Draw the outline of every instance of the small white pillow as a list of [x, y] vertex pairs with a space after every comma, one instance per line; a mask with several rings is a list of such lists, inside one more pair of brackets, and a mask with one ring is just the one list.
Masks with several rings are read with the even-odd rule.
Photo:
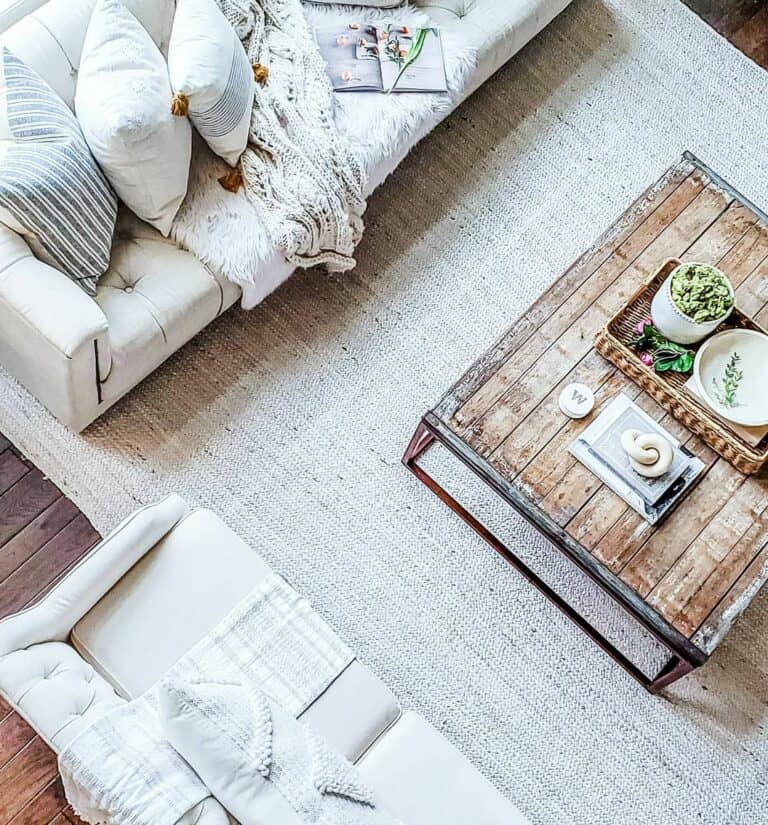
[[121, 200], [140, 218], [152, 224], [166, 237], [187, 189], [191, 152], [191, 130], [187, 119], [174, 117], [169, 109], [172, 96], [165, 60], [150, 36], [120, 0], [97, 0], [84, 41], [75, 97], [76, 113], [88, 145]]
[[197, 130], [213, 151], [231, 166], [236, 165], [247, 144], [254, 94], [253, 70], [242, 44], [214, 0], [178, 0], [171, 35], [168, 56], [169, 73], [174, 95], [174, 112], [179, 115], [188, 114]]
[[215, 797], [241, 825], [307, 825], [311, 823], [354, 823], [358, 825], [396, 825], [395, 821], [379, 807], [354, 766], [264, 694], [256, 690], [247, 690], [238, 684], [207, 682], [176, 682], [168, 680], [161, 683], [159, 694], [160, 715], [165, 736], [174, 748], [189, 764]]

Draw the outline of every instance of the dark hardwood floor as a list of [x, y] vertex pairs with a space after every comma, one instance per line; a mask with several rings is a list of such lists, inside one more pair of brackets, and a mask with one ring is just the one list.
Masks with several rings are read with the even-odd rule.
[[682, 0], [735, 46], [764, 68], [768, 68], [768, 0]]
[[[0, 434], [0, 618], [34, 603], [89, 549], [99, 540], [99, 535], [74, 504]], [[57, 770], [55, 755], [24, 721], [0, 697], [0, 825], [69, 825], [82, 822], [67, 805]]]

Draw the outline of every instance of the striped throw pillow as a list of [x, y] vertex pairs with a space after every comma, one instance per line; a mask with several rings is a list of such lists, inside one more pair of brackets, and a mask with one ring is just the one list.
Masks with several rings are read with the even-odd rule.
[[91, 295], [95, 295], [97, 280], [108, 268], [117, 211], [116, 196], [92, 156], [73, 113], [51, 88], [38, 75], [5, 47], [0, 55], [0, 221], [24, 236], [37, 256], [67, 275]]
[[169, 74], [174, 95], [173, 110], [176, 115], [188, 115], [197, 130], [213, 151], [231, 166], [236, 165], [247, 144], [254, 96], [254, 70], [236, 33], [213, 0], [177, 0], [168, 53]]

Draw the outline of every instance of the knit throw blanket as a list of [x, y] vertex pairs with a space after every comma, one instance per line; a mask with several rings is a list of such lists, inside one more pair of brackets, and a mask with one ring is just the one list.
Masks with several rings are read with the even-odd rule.
[[[363, 233], [364, 175], [360, 162], [346, 140], [341, 138], [334, 122], [332, 92], [324, 62], [308, 26], [299, 0], [216, 0], [240, 38], [252, 64], [260, 66], [266, 77], [256, 87], [248, 146], [239, 163], [246, 194], [254, 213], [249, 219], [263, 222], [270, 241], [291, 265], [305, 267], [323, 264], [335, 271], [349, 270], [356, 264], [352, 254]], [[173, 237], [211, 264], [209, 249], [218, 247], [203, 236], [207, 232], [233, 232], [233, 227], [221, 227], [227, 220], [241, 223], [240, 232], [249, 232], [234, 195], [209, 190], [219, 184], [207, 168], [192, 171], [187, 201], [173, 228]], [[197, 145], [193, 165], [221, 167], [207, 151]], [[231, 278], [227, 261], [216, 261], [218, 273]], [[238, 266], [231, 267], [235, 280], [243, 280]]]
[[[294, 718], [303, 712], [353, 659], [351, 651], [303, 598], [273, 573], [214, 629], [168, 671], [163, 682], [227, 681], [240, 686], [249, 695], [260, 695], [262, 691]], [[211, 792], [167, 740], [159, 715], [161, 686], [157, 685], [140, 698], [106, 714], [82, 732], [59, 754], [59, 766], [69, 802], [86, 822], [108, 825], [173, 825]]]

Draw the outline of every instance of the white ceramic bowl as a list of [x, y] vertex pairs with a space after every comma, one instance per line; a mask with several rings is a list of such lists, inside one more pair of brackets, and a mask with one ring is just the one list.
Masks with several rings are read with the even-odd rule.
[[679, 344], [691, 344], [702, 340], [713, 332], [732, 313], [733, 305], [721, 318], [708, 322], [696, 323], [676, 307], [672, 299], [671, 292], [671, 282], [674, 275], [680, 268], [692, 265], [699, 265], [711, 267], [723, 277], [727, 283], [733, 302], [734, 296], [733, 288], [725, 274], [715, 267], [708, 264], [701, 264], [697, 262], [685, 262], [674, 269], [667, 278], [654, 296], [651, 307], [651, 315], [654, 324], [659, 331], [670, 340]]
[[[733, 329], [717, 334], [704, 343], [697, 353], [694, 364], [694, 376], [699, 392], [707, 404], [720, 416], [743, 426], [768, 426], [768, 335], [751, 330]], [[735, 352], [741, 357], [737, 367], [744, 373], [735, 395], [736, 407], [727, 407], [718, 400], [718, 391], [713, 382], [717, 380], [722, 388], [723, 375], [730, 358]]]

